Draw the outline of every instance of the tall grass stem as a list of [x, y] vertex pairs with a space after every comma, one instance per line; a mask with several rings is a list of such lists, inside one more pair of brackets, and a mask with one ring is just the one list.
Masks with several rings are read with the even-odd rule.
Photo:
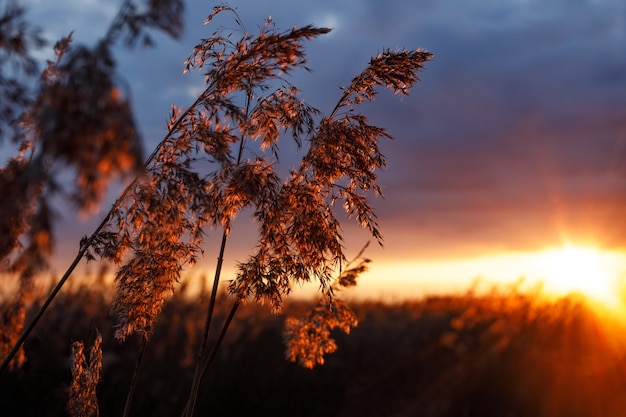
[[139, 353], [134, 370], [125, 405], [123, 415], [123, 417], [130, 417], [130, 409], [136, 388], [139, 372], [148, 343], [148, 339], [142, 336], [142, 342]]

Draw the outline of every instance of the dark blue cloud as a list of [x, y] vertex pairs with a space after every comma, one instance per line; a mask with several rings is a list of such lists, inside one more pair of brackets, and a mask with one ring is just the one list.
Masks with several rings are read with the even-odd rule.
[[[423, 48], [436, 54], [421, 75], [422, 80], [406, 98], [383, 93], [377, 103], [364, 107], [372, 121], [388, 128], [396, 140], [382, 145], [391, 167], [381, 175], [387, 199], [376, 202], [390, 252], [453, 255], [462, 250], [529, 249], [548, 244], [568, 233], [573, 238], [593, 238], [609, 246], [625, 246], [626, 224], [621, 215], [626, 204], [626, 58], [626, 4], [620, 0], [492, 1], [426, 0], [417, 2], [370, 0], [300, 2], [275, 0], [267, 1], [232, 1], [249, 31], [253, 31], [270, 15], [280, 28], [311, 23], [334, 26], [334, 32], [310, 43], [309, 54], [313, 74], [298, 73], [294, 81], [312, 104], [327, 112], [332, 108], [342, 86], [363, 69], [370, 57], [386, 48]], [[161, 140], [170, 104], [189, 105], [203, 84], [200, 75], [182, 75], [182, 63], [198, 40], [216, 28], [201, 25], [213, 3], [189, 2], [184, 36], [179, 42], [157, 37], [157, 49], [118, 53], [119, 70], [131, 90], [138, 121], [148, 146]], [[110, 18], [111, 6], [66, 0], [52, 3], [32, 0], [37, 10], [32, 12], [57, 37], [75, 29], [76, 39], [92, 41]]]

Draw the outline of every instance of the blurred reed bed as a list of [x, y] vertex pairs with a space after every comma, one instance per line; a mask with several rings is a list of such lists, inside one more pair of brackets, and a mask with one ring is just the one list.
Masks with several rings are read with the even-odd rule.
[[[596, 312], [581, 298], [572, 296], [549, 300], [512, 288], [480, 293], [471, 290], [461, 295], [435, 296], [404, 303], [356, 302], [351, 305], [360, 323], [348, 336], [339, 331], [334, 334], [339, 350], [326, 358], [325, 366], [308, 370], [286, 360], [282, 337], [286, 316], [301, 316], [312, 308], [307, 301], [292, 301], [279, 316], [254, 303], [244, 305], [236, 316], [198, 403], [198, 413], [220, 416], [261, 415], [286, 416], [565, 416], [620, 416], [626, 408], [626, 336], [619, 324]], [[22, 368], [5, 373], [0, 380], [0, 402], [3, 406], [2, 416], [64, 416], [71, 383], [72, 342], [84, 340], [91, 344], [99, 333], [102, 341], [102, 379], [97, 389], [101, 417], [121, 415], [141, 339], [137, 337], [120, 346], [115, 340], [109, 304], [113, 294], [102, 278], [65, 288], [39, 326], [25, 344], [26, 363]], [[193, 376], [197, 342], [203, 327], [203, 309], [209, 301], [208, 291], [190, 294], [182, 284], [181, 290], [166, 300], [145, 357], [132, 410], [132, 416], [176, 416], [185, 403]], [[40, 299], [36, 290], [30, 312], [35, 310]], [[229, 313], [223, 306], [214, 313], [221, 317]], [[0, 307], [3, 311], [10, 303], [6, 299]]]

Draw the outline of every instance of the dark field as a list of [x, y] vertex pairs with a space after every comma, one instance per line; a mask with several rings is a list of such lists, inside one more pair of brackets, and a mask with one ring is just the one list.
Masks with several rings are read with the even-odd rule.
[[[350, 335], [336, 334], [339, 351], [327, 357], [326, 364], [309, 371], [285, 360], [282, 339], [284, 315], [272, 315], [262, 307], [250, 304], [240, 309], [200, 397], [196, 415], [227, 416], [513, 416], [614, 417], [626, 415], [626, 335], [616, 323], [596, 313], [581, 300], [572, 297], [546, 302], [512, 291], [491, 294], [435, 297], [404, 304], [352, 303], [361, 324]], [[107, 298], [98, 287], [90, 291], [84, 287], [62, 292], [25, 345], [28, 360], [23, 368], [0, 376], [1, 416], [62, 416], [70, 378], [69, 345], [79, 339], [90, 345], [96, 328], [103, 334], [103, 377], [98, 390], [101, 416], [121, 416], [138, 350], [138, 340], [132, 339], [120, 346], [114, 340]], [[179, 416], [193, 375], [193, 362], [207, 298], [191, 301], [182, 296], [169, 299], [148, 347], [132, 409], [132, 416]], [[303, 315], [309, 306], [299, 302], [288, 305], [284, 314]], [[228, 307], [221, 307], [217, 316], [223, 317]]]

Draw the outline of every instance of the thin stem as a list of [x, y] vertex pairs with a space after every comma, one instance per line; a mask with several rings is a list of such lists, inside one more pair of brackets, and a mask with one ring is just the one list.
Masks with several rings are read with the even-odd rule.
[[26, 328], [18, 340], [12, 347], [9, 353], [0, 366], [0, 375], [5, 371], [8, 365], [37, 324], [48, 307], [61, 289], [85, 254], [96, 236], [106, 225], [111, 218], [115, 209], [120, 205], [128, 195], [132, 189], [147, 173], [147, 168], [159, 152], [165, 145], [167, 141], [178, 129], [186, 116], [194, 110], [205, 98], [212, 85], [211, 84], [198, 98], [176, 121], [163, 139], [156, 147], [144, 164], [144, 170], [138, 174], [124, 190], [120, 196], [111, 207], [109, 211], [95, 230], [88, 239], [84, 242], [72, 263], [68, 268], [60, 280], [44, 302], [35, 316]]
[[182, 415], [184, 417], [192, 417], [195, 410], [199, 388], [206, 378], [208, 370], [213, 361], [233, 319], [241, 302], [238, 299], [233, 305], [223, 325], [219, 335], [207, 358], [203, 360], [203, 364], [197, 363], [196, 370], [196, 374], [201, 367], [203, 369], [199, 373], [198, 383], [197, 386], [198, 388], [194, 395], [193, 401], [188, 401]]
[[341, 98], [338, 101], [332, 111], [329, 115], [328, 117], [329, 121], [335, 117], [335, 113], [337, 112], [339, 108], [343, 107], [345, 103], [345, 101], [349, 96], [352, 92], [350, 90], [351, 86], [347, 88], [346, 88], [342, 94]]
[[225, 248], [227, 240], [227, 234], [228, 233], [224, 232], [222, 238], [215, 275], [213, 283], [212, 291], [204, 329], [201, 353], [203, 357], [205, 353], [213, 314], [216, 302], [220, 279], [223, 262], [223, 257], [225, 252]]
[[187, 403], [182, 416], [192, 416], [194, 411], [196, 402], [200, 387], [201, 381], [201, 373], [200, 371], [201, 365], [205, 360], [208, 343], [208, 338], [218, 291], [223, 259], [227, 237], [226, 231], [224, 231], [214, 278], [213, 283], [212, 291], [204, 327], [203, 334], [197, 360], [191, 387]]
[[43, 315], [46, 310], [69, 277], [84, 255], [88, 246], [84, 245], [80, 250], [70, 266], [44, 302], [36, 315], [22, 333], [0, 366], [0, 376], [6, 370], [8, 366], [36, 325]]
[[200, 383], [204, 382], [209, 368], [214, 359], [221, 344], [235, 315], [238, 308], [241, 303], [238, 299], [233, 305], [225, 322], [223, 326], [219, 336], [208, 357], [203, 367], [202, 372], [200, 378]]
[[[183, 412], [183, 416], [192, 417], [194, 412], [201, 384], [205, 376], [206, 370], [206, 366], [202, 365], [206, 360], [209, 334], [216, 302], [225, 249], [226, 242], [228, 237], [228, 231], [224, 230], [213, 283], [212, 291], [202, 336], [201, 344], [199, 351], [189, 396], [187, 403]], [[245, 144], [245, 138], [243, 135], [240, 139], [236, 165], [240, 165]], [[245, 114], [248, 116], [251, 102], [252, 94], [249, 92], [246, 97], [246, 101]], [[210, 352], [213, 353], [216, 347]]]
[[148, 341], [145, 337], [142, 337], [142, 343], [136, 363], [132, 378], [123, 413], [123, 417], [128, 417], [130, 414], [130, 409], [132, 402], [137, 383], [138, 376], [143, 359], [145, 351], [147, 347]]

